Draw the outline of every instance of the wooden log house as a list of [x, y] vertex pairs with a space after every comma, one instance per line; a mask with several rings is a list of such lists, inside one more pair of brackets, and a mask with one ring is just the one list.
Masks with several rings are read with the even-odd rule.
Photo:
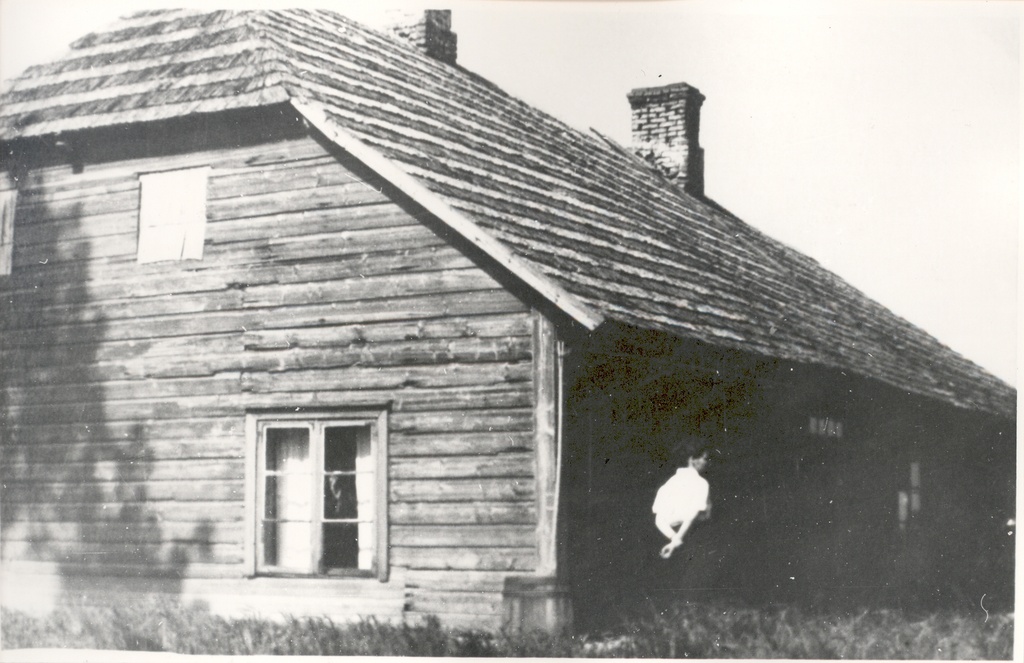
[[[427, 12], [421, 22], [377, 32], [329, 11], [190, 11], [143, 11], [75, 42], [66, 57], [25, 71], [0, 98], [2, 234], [0, 238], [0, 431], [3, 451], [0, 532], [4, 605], [41, 609], [63, 596], [122, 601], [156, 593], [201, 600], [226, 613], [301, 614], [412, 620], [435, 614], [452, 626], [567, 626], [574, 608], [584, 621], [631, 593], [648, 599], [662, 589], [785, 598], [841, 594], [864, 584], [904, 593], [908, 576], [925, 595], [948, 594], [951, 569], [963, 591], [1010, 586], [1000, 528], [1013, 511], [1015, 391], [799, 254], [763, 235], [704, 196], [697, 90], [682, 84], [631, 92], [636, 150], [572, 129], [458, 66], [447, 12]], [[684, 569], [652, 563], [658, 539], [648, 513], [652, 495], [688, 442], [713, 444], [714, 517], [693, 532], [693, 562]]]

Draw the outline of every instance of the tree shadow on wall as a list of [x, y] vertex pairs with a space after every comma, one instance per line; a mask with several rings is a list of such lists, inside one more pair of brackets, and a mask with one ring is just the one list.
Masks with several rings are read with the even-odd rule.
[[128, 246], [135, 226], [116, 221], [130, 215], [130, 210], [107, 210], [110, 201], [64, 189], [39, 193], [44, 181], [38, 170], [20, 170], [13, 274], [1, 283], [3, 361], [0, 367], [0, 430], [4, 461], [0, 470], [4, 516], [0, 529], [0, 549], [5, 567], [29, 561], [27, 568], [60, 575], [63, 594], [88, 601], [115, 597], [107, 592], [128, 589], [152, 590], [180, 594], [182, 578], [191, 562], [210, 556], [213, 524], [196, 516], [183, 523], [174, 515], [179, 508], [166, 488], [154, 493], [153, 469], [158, 461], [148, 440], [148, 426], [133, 420], [123, 401], [110, 413], [108, 391], [115, 383], [121, 399], [132, 392], [111, 328], [123, 331], [131, 320], [108, 321], [97, 293], [113, 293], [118, 279], [130, 279], [134, 261], [121, 256], [105, 257], [111, 246]]

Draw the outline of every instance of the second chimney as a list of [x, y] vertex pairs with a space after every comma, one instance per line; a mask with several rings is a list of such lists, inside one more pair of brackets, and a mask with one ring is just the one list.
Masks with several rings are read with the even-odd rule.
[[632, 148], [634, 152], [649, 162], [669, 180], [675, 182], [691, 195], [704, 196], [704, 155], [699, 143], [700, 107], [705, 98], [697, 89], [684, 83], [677, 83], [665, 86], [633, 89], [627, 96], [632, 109]]
[[390, 11], [387, 16], [387, 28], [392, 35], [409, 43], [430, 57], [454, 66], [457, 58], [457, 35], [451, 30], [451, 10], [432, 10], [418, 11], [401, 9]]

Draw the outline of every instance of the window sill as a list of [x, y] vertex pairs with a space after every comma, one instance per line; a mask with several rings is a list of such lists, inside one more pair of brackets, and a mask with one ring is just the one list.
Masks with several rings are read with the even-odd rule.
[[280, 573], [257, 572], [255, 575], [247, 576], [247, 580], [257, 585], [278, 586], [293, 586], [307, 588], [312, 583], [316, 583], [320, 586], [335, 586], [339, 588], [350, 587], [364, 587], [387, 584], [387, 580], [381, 581], [376, 573], [364, 572], [353, 572], [324, 574]]
[[258, 571], [253, 577], [278, 578], [312, 578], [316, 579], [331, 578], [376, 578], [378, 573], [371, 571], [363, 571], [355, 570], [351, 571], [343, 570], [332, 570], [325, 573], [308, 573], [281, 571]]

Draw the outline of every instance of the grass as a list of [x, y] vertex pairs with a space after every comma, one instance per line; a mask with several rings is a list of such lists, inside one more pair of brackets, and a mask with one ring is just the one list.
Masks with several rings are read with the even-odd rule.
[[418, 625], [392, 625], [370, 620], [340, 624], [325, 618], [298, 618], [281, 621], [222, 618], [197, 605], [187, 606], [168, 601], [104, 608], [68, 605], [41, 619], [5, 609], [2, 614], [2, 641], [5, 649], [62, 647], [94, 649], [169, 651], [193, 654], [234, 654], [561, 657], [768, 658], [853, 659], [1011, 659], [1013, 620], [1012, 614], [971, 615], [946, 612], [913, 616], [898, 611], [878, 609], [840, 616], [806, 613], [794, 608], [750, 609], [710, 605], [680, 604], [628, 617], [614, 631], [598, 635], [557, 636], [449, 630], [433, 619]]

